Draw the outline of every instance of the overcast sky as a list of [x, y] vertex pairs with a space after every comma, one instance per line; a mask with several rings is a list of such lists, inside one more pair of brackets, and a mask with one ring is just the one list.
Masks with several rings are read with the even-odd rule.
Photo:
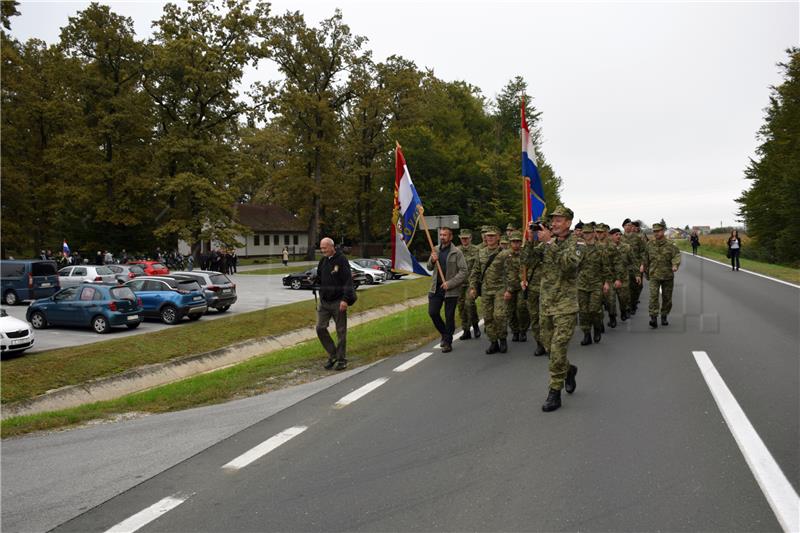
[[[481, 88], [487, 97], [494, 97], [509, 80], [519, 74], [526, 79], [536, 107], [542, 112], [543, 153], [564, 181], [563, 200], [583, 220], [603, 221], [617, 227], [625, 217], [640, 218], [649, 224], [663, 218], [672, 226], [735, 224], [738, 206], [734, 200], [748, 185], [742, 174], [758, 143], [756, 136], [769, 101], [769, 86], [781, 83], [781, 72], [775, 63], [786, 60], [785, 48], [800, 45], [800, 2], [566, 2], [366, 1], [296, 1], [273, 1], [273, 14], [300, 9], [311, 24], [330, 16], [338, 6], [354, 33], [369, 37], [368, 46], [378, 61], [396, 53], [434, 70], [441, 79], [466, 81]], [[53, 44], [68, 17], [87, 6], [88, 2], [22, 2], [18, 8], [22, 15], [12, 20], [12, 34], [21, 39], [36, 37]], [[108, 2], [116, 12], [133, 18], [138, 36], [150, 37], [152, 21], [160, 16], [163, 2]], [[248, 74], [246, 82], [278, 77], [274, 67], [266, 65]], [[413, 154], [406, 154], [410, 170], [414, 177]]]

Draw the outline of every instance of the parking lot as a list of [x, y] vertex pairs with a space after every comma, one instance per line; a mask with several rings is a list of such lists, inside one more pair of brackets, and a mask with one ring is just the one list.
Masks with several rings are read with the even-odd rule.
[[[236, 285], [238, 300], [227, 312], [222, 313], [210, 309], [200, 320], [200, 324], [204, 321], [287, 304], [314, 298], [311, 290], [292, 290], [282, 285], [282, 275], [245, 275], [240, 273], [228, 276]], [[35, 346], [23, 353], [25, 355], [51, 349], [81, 345], [134, 335], [141, 335], [173, 327], [182, 327], [190, 322], [184, 318], [179, 325], [169, 326], [155, 319], [146, 319], [139, 328], [132, 330], [125, 328], [113, 328], [108, 334], [100, 335], [91, 330], [87, 324], [86, 328], [60, 326], [35, 331]], [[28, 305], [27, 303], [14, 306], [2, 306], [9, 314], [24, 321]], [[366, 290], [377, 285], [362, 285], [358, 290]], [[302, 271], [309, 266], [300, 265], [297, 270]], [[387, 284], [401, 281], [390, 281]]]

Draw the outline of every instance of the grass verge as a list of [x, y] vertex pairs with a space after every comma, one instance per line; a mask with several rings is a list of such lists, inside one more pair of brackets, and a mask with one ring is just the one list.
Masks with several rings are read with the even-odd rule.
[[[112, 375], [143, 365], [164, 362], [180, 356], [203, 353], [249, 339], [278, 334], [315, 324], [316, 318], [313, 299], [223, 318], [187, 323], [157, 332], [125, 337], [87, 345], [40, 352], [2, 361], [0, 368], [1, 399], [3, 404], [32, 398], [54, 388], [83, 383], [89, 380]], [[358, 292], [358, 300], [352, 311], [357, 313], [385, 305], [397, 303], [426, 294], [430, 285], [429, 278], [419, 278]]]
[[[800, 284], [800, 269], [787, 266], [762, 262], [744, 258], [740, 258], [740, 267], [748, 270], [776, 278], [785, 281], [796, 284]], [[701, 242], [701, 246], [698, 249], [698, 255], [711, 259], [730, 265], [730, 259], [726, 257], [726, 253], [709, 246], [703, 246]], [[691, 252], [691, 245], [686, 241], [674, 241], [679, 249], [683, 251]]]
[[305, 272], [315, 265], [306, 265], [304, 266], [293, 266], [270, 268], [263, 268], [237, 272], [241, 275], [281, 275], [299, 272]]
[[[69, 427], [99, 419], [108, 419], [124, 413], [156, 413], [181, 410], [254, 395], [309, 381], [328, 374], [322, 367], [323, 359], [318, 341], [303, 342], [296, 346], [254, 358], [240, 364], [113, 400], [95, 403], [64, 410], [10, 418], [0, 423], [0, 435], [4, 438], [38, 431]], [[420, 306], [352, 328], [348, 333], [348, 357], [351, 368], [369, 363], [393, 354], [410, 350], [438, 337], [427, 314], [427, 306]]]

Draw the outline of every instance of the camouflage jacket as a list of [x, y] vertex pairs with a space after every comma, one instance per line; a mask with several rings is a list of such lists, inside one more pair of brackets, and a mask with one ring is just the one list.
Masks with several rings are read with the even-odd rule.
[[[478, 284], [481, 284], [481, 291], [482, 295], [492, 295], [506, 290], [506, 261], [509, 254], [508, 250], [501, 250], [499, 246], [493, 249], [488, 247], [481, 249], [473, 270], [470, 275], [470, 289], [477, 288]], [[490, 258], [496, 256], [487, 269], [486, 266]]]
[[506, 290], [510, 292], [517, 292], [522, 290], [521, 283], [521, 251], [514, 252], [510, 247], [508, 251], [509, 253], [506, 262]]
[[546, 316], [575, 313], [579, 311], [577, 292], [577, 277], [578, 269], [585, 255], [586, 243], [579, 239], [571, 232], [568, 237], [562, 241], [555, 240], [551, 243], [543, 244], [543, 255], [540, 305], [541, 313]]
[[[543, 252], [543, 243], [537, 241], [532, 243], [531, 241], [525, 243], [520, 253], [521, 266], [525, 266], [525, 273], [527, 277], [528, 285], [528, 291], [538, 293], [540, 292]], [[522, 267], [520, 274], [520, 280], [522, 280]]]
[[596, 290], [601, 290], [603, 285], [607, 278], [607, 266], [606, 257], [601, 251], [595, 243], [590, 244], [586, 243], [585, 255], [581, 263], [578, 273], [577, 283], [578, 289], [587, 291]]
[[654, 239], [649, 241], [648, 240], [643, 259], [643, 263], [645, 271], [650, 279], [661, 280], [674, 279], [674, 273], [671, 267], [679, 267], [681, 260], [680, 252], [674, 243], [665, 239]]
[[628, 234], [623, 234], [621, 242], [627, 243], [631, 248], [635, 264], [640, 265], [645, 251], [646, 242], [639, 233], [626, 233]]
[[468, 248], [462, 245], [457, 247], [461, 250], [464, 256], [468, 266], [467, 281], [464, 286], [468, 286], [469, 277], [471, 273], [478, 258], [479, 250], [476, 245], [470, 245]]
[[627, 278], [627, 273], [620, 252], [609, 239], [603, 243], [597, 243], [598, 248], [605, 258], [606, 269], [605, 280], [611, 284], [615, 281]]
[[639, 267], [640, 263], [637, 262], [632, 247], [627, 243], [621, 240], [620, 243], [615, 245], [619, 253], [622, 260], [626, 277], [622, 278], [623, 282], [630, 276], [639, 276]]

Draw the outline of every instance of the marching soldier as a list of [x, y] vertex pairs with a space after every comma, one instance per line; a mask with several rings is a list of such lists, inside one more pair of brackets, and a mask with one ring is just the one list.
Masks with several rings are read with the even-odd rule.
[[577, 272], [585, 252], [585, 242], [577, 238], [570, 230], [574, 212], [563, 206], [557, 206], [550, 215], [550, 221], [553, 237], [543, 244], [543, 257], [540, 301], [543, 343], [550, 353], [549, 370], [550, 375], [548, 396], [541, 408], [547, 413], [561, 407], [561, 391], [563, 387], [570, 394], [575, 391], [577, 367], [570, 364], [567, 355], [567, 346], [574, 332], [578, 308], [577, 285]]
[[[580, 344], [584, 346], [600, 342], [601, 338], [601, 328], [603, 317], [603, 290], [606, 283], [606, 274], [607, 268], [605, 257], [595, 243], [595, 224], [591, 222], [583, 225], [583, 237], [586, 243], [584, 256], [579, 269], [577, 280], [580, 327], [584, 336]], [[595, 334], [592, 338], [592, 329]]]
[[[643, 261], [645, 250], [648, 240], [647, 236], [643, 233], [641, 233], [641, 220], [636, 220], [632, 222], [632, 233], [638, 240], [638, 248], [640, 259]], [[634, 293], [632, 296], [632, 303], [634, 306], [634, 314], [637, 309], [640, 301], [640, 296], [643, 289], [643, 284], [634, 287]]]
[[[635, 232], [635, 227], [631, 219], [626, 218], [623, 224], [624, 233], [623, 240], [630, 246], [634, 261], [634, 265], [641, 265], [646, 245], [645, 241], [641, 238], [640, 234]], [[642, 280], [637, 268], [634, 276], [629, 276], [630, 298], [630, 315], [634, 315], [637, 311], [639, 298], [642, 288]]]
[[631, 287], [630, 280], [633, 276], [635, 285], [640, 282], [639, 274], [635, 257], [632, 249], [629, 244], [621, 240], [622, 234], [620, 229], [615, 228], [610, 231], [610, 234], [612, 243], [618, 250], [623, 263], [624, 273], [621, 279], [622, 284], [621, 288], [617, 291], [620, 307], [620, 317], [622, 321], [626, 321], [630, 317], [631, 301]]
[[530, 322], [525, 295], [521, 285], [521, 254], [522, 234], [515, 230], [510, 235], [511, 246], [506, 266], [507, 284], [507, 291], [510, 296], [506, 299], [508, 306], [509, 326], [512, 333], [512, 342], [527, 342], [527, 332]]
[[573, 232], [574, 232], [575, 236], [579, 238], [583, 238], [583, 232], [584, 224], [580, 219], [579, 222], [575, 224]]
[[507, 288], [506, 273], [506, 263], [509, 253], [500, 249], [498, 241], [499, 229], [494, 226], [489, 226], [486, 232], [486, 247], [480, 251], [475, 267], [470, 276], [470, 288], [469, 295], [473, 300], [481, 296], [486, 332], [491, 342], [486, 354], [501, 353], [507, 353], [507, 306], [504, 297]]
[[[476, 339], [482, 335], [478, 324], [479, 320], [477, 305], [475, 300], [467, 297], [468, 287], [469, 283], [466, 283], [461, 286], [461, 290], [458, 301], [458, 311], [462, 325], [463, 333], [460, 339], [467, 340], [472, 338], [471, 327]], [[472, 245], [472, 232], [468, 229], [461, 229], [459, 236], [462, 245], [458, 247], [462, 252], [467, 262], [468, 269], [467, 280], [474, 269], [478, 258], [479, 251], [477, 246]]]
[[485, 225], [481, 227], [481, 241], [477, 246], [478, 250], [480, 250], [486, 247], [486, 233], [488, 226]]
[[505, 236], [510, 242], [512, 232], [516, 231], [516, 229], [513, 223], [509, 223], [506, 228]]
[[[660, 312], [662, 326], [668, 326], [667, 316], [672, 309], [672, 297], [674, 282], [674, 274], [678, 270], [681, 260], [681, 255], [675, 244], [667, 240], [664, 233], [665, 227], [660, 223], [653, 224], [654, 239], [647, 242], [643, 263], [640, 267], [640, 273], [646, 273], [649, 279], [650, 296], [649, 300], [650, 328], [658, 328], [657, 318]], [[659, 291], [661, 295], [661, 304], [659, 308]]]
[[604, 285], [603, 290], [603, 301], [604, 305], [608, 311], [609, 317], [608, 325], [614, 329], [617, 324], [617, 319], [616, 290], [620, 289], [622, 285], [621, 279], [623, 275], [626, 275], [622, 261], [617, 249], [611, 245], [607, 238], [609, 227], [603, 223], [595, 225], [595, 230], [600, 250], [605, 256], [607, 265], [607, 275], [606, 280], [608, 288]]
[[499, 242], [501, 250], [507, 250], [509, 247], [509, 240], [507, 236], [503, 234], [500, 238]]
[[[547, 242], [552, 236], [546, 222], [540, 220], [532, 224], [526, 234], [526, 241], [521, 253], [522, 270], [521, 275], [521, 286], [523, 291], [527, 291], [527, 303], [532, 333], [537, 345], [533, 356], [542, 356], [546, 354], [546, 349], [542, 342], [540, 327], [540, 297], [543, 250], [542, 243]], [[533, 239], [533, 231], [538, 231], [538, 242]]]

